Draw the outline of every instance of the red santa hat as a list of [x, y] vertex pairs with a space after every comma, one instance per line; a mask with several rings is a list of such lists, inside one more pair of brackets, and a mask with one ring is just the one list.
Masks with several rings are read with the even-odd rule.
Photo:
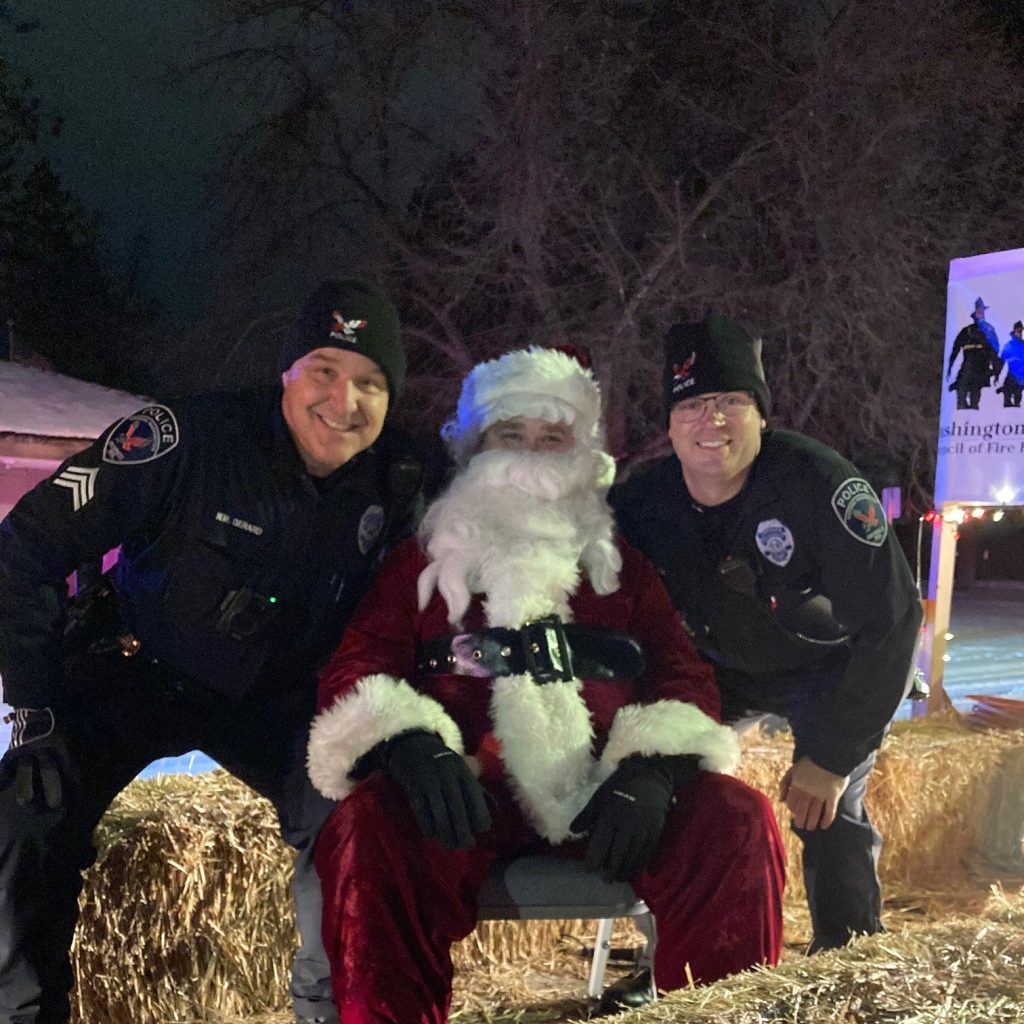
[[605, 448], [600, 389], [592, 372], [577, 359], [561, 350], [531, 346], [479, 364], [466, 376], [454, 416], [444, 424], [441, 433], [458, 465], [464, 467], [476, 452], [482, 435], [494, 423], [521, 416], [538, 418], [551, 422], [564, 422], [571, 426], [575, 443], [602, 453]]

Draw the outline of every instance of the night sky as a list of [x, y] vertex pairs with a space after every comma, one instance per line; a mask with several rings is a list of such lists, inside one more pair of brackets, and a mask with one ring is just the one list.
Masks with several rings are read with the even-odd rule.
[[[204, 92], [196, 77], [182, 70], [194, 57], [205, 0], [11, 0], [15, 18], [39, 21], [36, 30], [15, 36], [6, 26], [0, 36], [0, 47], [16, 78], [28, 74], [46, 115], [63, 117], [62, 133], [44, 143], [63, 182], [89, 211], [98, 213], [111, 253], [122, 267], [130, 260], [140, 238], [146, 247], [141, 287], [162, 303], [175, 325], [186, 325], [204, 314], [218, 263], [212, 245], [212, 215], [204, 202], [203, 179], [215, 166], [217, 144], [238, 116]], [[987, 0], [984, 6], [1011, 27], [1018, 44], [1024, 36], [1024, 4], [1019, 0]]]
[[155, 3], [144, 0], [35, 0], [14, 7], [16, 17], [38, 19], [38, 29], [16, 35], [5, 29], [2, 48], [15, 79], [28, 75], [45, 114], [64, 117], [63, 129], [58, 138], [47, 138], [44, 143], [63, 182], [90, 212], [98, 212], [112, 255], [128, 261], [138, 238], [145, 238], [147, 255], [141, 287], [161, 302], [176, 323], [185, 323], [204, 313], [215, 262], [210, 244], [211, 224], [203, 208], [202, 177], [213, 165], [217, 138], [224, 128], [223, 114], [203, 96], [193, 77], [173, 70], [191, 59], [202, 0]]

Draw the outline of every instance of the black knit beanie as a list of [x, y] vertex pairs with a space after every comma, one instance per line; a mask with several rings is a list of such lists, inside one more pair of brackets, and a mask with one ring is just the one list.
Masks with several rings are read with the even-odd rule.
[[761, 360], [761, 340], [753, 338], [736, 322], [721, 314], [709, 314], [702, 322], [673, 325], [665, 336], [665, 357], [664, 380], [666, 415], [679, 400], [703, 394], [731, 391], [749, 391], [754, 397], [762, 416], [767, 418], [771, 407], [771, 399]]
[[401, 387], [405, 376], [406, 362], [401, 340], [398, 314], [394, 305], [385, 293], [367, 283], [356, 280], [328, 280], [322, 282], [311, 292], [302, 305], [295, 324], [288, 334], [279, 353], [278, 368], [282, 374], [299, 358], [318, 348], [331, 347], [357, 352], [368, 357], [376, 363], [387, 378], [390, 396], [394, 399]]

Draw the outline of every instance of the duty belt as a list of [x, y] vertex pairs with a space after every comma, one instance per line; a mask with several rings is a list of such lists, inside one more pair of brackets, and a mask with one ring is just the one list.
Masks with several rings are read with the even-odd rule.
[[567, 681], [577, 678], [634, 680], [644, 671], [643, 649], [633, 637], [609, 630], [572, 623], [563, 624], [555, 615], [527, 622], [520, 629], [488, 628], [472, 633], [450, 635], [422, 642], [417, 648], [416, 669], [421, 674], [450, 674], [485, 678], [528, 674], [538, 683]]

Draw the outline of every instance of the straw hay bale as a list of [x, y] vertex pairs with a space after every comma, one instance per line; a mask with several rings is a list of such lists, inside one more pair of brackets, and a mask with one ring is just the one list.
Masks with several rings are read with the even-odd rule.
[[982, 1021], [1022, 1024], [1024, 1011], [1024, 891], [1011, 896], [997, 888], [981, 916], [955, 918], [924, 928], [909, 928], [864, 938], [846, 948], [807, 957], [794, 957], [773, 969], [745, 972], [699, 990], [672, 993], [642, 1011], [615, 1018], [626, 1024], [653, 1024], [670, 1021], [674, 1024], [755, 1024], [768, 1021], [808, 1024], [870, 1024], [899, 1020], [908, 1024], [978, 1024]]
[[192, 778], [176, 776], [132, 783], [120, 796], [97, 831], [98, 863], [87, 876], [73, 957], [78, 983], [74, 996], [77, 1019], [85, 1024], [160, 1024], [204, 1018], [207, 1013], [248, 1013], [258, 1008], [283, 1008], [287, 1003], [289, 967], [296, 940], [288, 889], [292, 857], [277, 837], [277, 822], [272, 807], [222, 771]]
[[937, 926], [923, 936], [872, 936], [844, 949], [764, 971], [747, 972], [694, 992], [673, 993], [649, 1009], [617, 1018], [623, 1022], [690, 1024], [760, 1024], [764, 1021], [860, 1024], [889, 1021], [977, 1024], [982, 1021], [1018, 1024], [1024, 1020], [1024, 938], [1018, 928], [969, 922]]
[[[955, 713], [917, 721], [896, 723], [880, 754], [870, 780], [866, 801], [874, 823], [885, 837], [879, 871], [888, 888], [899, 889], [947, 884], [973, 867], [999, 867], [1011, 873], [1024, 867], [1019, 844], [1024, 830], [1024, 731], [980, 732], [966, 728]], [[768, 737], [755, 732], [745, 735], [739, 776], [772, 798], [785, 839], [790, 870], [787, 889], [787, 901], [805, 899], [800, 863], [800, 841], [787, 826], [789, 814], [778, 798], [778, 782], [792, 759], [792, 738], [785, 732]], [[1013, 836], [1018, 847], [1013, 854]]]
[[[278, 838], [276, 818], [271, 806], [221, 771], [197, 777], [168, 777], [131, 784], [96, 831], [100, 860], [87, 876], [73, 958], [79, 983], [75, 995], [76, 1021], [86, 1024], [170, 1024], [176, 1022], [244, 1020], [287, 1011], [289, 966], [296, 945], [288, 890], [291, 856]], [[1024, 733], [969, 733], [952, 721], [898, 727], [882, 754], [869, 795], [870, 810], [888, 840], [881, 868], [888, 890], [966, 885], [969, 870], [1012, 874], [1020, 868], [1019, 843], [1024, 821]], [[486, 922], [452, 952], [458, 971], [499, 980], [472, 987], [485, 1003], [514, 974], [520, 989], [559, 991], [569, 961], [571, 977], [583, 978], [587, 964], [572, 951], [593, 941], [593, 922]], [[792, 754], [787, 737], [748, 739], [741, 775], [771, 795]], [[785, 829], [791, 865], [787, 910], [788, 937], [806, 925], [797, 841]], [[1019, 906], [1014, 903], [992, 933], [1020, 927]], [[854, 984], [858, 967], [839, 959], [837, 985]], [[975, 950], [998, 940], [957, 934]], [[547, 980], [545, 964], [557, 960], [562, 979]], [[928, 967], [917, 950], [905, 954], [916, 970]], [[937, 897], [929, 897], [912, 910], [927, 912]], [[993, 807], [1001, 813], [996, 828], [987, 823]], [[458, 998], [473, 1003], [471, 990], [462, 988]], [[831, 972], [832, 966], [816, 957], [814, 963]], [[697, 1020], [686, 1016], [638, 1019]], [[850, 1016], [849, 1020], [896, 1019]], [[521, 968], [529, 960], [532, 974]]]

